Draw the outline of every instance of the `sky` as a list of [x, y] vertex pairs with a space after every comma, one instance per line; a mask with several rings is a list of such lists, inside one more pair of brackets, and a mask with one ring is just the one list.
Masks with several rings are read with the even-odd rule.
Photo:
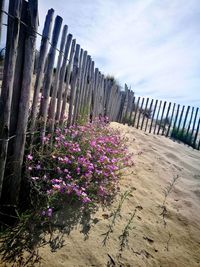
[[136, 95], [161, 99], [188, 105], [196, 106], [200, 106], [200, 0], [88, 0], [39, 0], [39, 4], [40, 24], [39, 31], [42, 32], [45, 17], [48, 9], [52, 7], [55, 11], [55, 15], [60, 15], [63, 19], [63, 24], [69, 25], [69, 31], [81, 46], [83, 49], [87, 50], [102, 73], [107, 74], [114, 75], [121, 84], [127, 83], [136, 94]]

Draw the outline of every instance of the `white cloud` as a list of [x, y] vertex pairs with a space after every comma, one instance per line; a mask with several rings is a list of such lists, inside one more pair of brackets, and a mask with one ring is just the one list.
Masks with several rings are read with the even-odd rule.
[[68, 0], [52, 1], [40, 0], [39, 2], [42, 17], [40, 21], [42, 26], [48, 8], [53, 7], [69, 26], [70, 31], [81, 45], [85, 49], [91, 54], [97, 65], [101, 69], [103, 73], [110, 73], [115, 75], [122, 84], [126, 82], [132, 86], [137, 94], [169, 99], [176, 98], [176, 102], [187, 101], [199, 105], [195, 100], [200, 99], [200, 92], [199, 88], [200, 82], [200, 30], [199, 26], [200, 22], [200, 2], [197, 0], [177, 0], [173, 1], [167, 0], [126, 0], [122, 1], [118, 0]]

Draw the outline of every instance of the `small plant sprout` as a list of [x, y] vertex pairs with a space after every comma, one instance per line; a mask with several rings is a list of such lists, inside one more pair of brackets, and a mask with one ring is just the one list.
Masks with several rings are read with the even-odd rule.
[[103, 244], [105, 247], [107, 240], [108, 240], [111, 233], [113, 232], [116, 221], [118, 217], [121, 217], [121, 214], [120, 214], [122, 206], [125, 200], [126, 199], [131, 195], [131, 191], [125, 191], [124, 194], [122, 194], [118, 205], [116, 210], [112, 213], [110, 217], [112, 217], [112, 219], [109, 225], [108, 226], [108, 231], [103, 234], [101, 234], [105, 236], [103, 240]]
[[179, 177], [178, 174], [177, 176], [173, 178], [172, 182], [170, 183], [168, 187], [166, 187], [163, 191], [164, 195], [164, 199], [162, 205], [160, 207], [162, 210], [163, 211], [159, 214], [162, 216], [164, 225], [166, 228], [166, 223], [167, 225], [166, 221], [167, 211], [166, 204], [167, 198], [172, 191], [174, 186], [174, 185]]

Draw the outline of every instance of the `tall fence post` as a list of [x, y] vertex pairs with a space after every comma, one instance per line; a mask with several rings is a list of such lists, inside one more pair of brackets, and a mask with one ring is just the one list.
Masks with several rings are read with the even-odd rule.
[[74, 59], [73, 69], [72, 74], [71, 88], [70, 97], [69, 106], [68, 119], [67, 123], [68, 127], [72, 125], [73, 113], [74, 97], [75, 97], [77, 81], [78, 69], [79, 58], [80, 46], [81, 45], [77, 44], [76, 47]]
[[[41, 41], [39, 58], [38, 62], [36, 78], [34, 89], [33, 103], [32, 106], [30, 120], [30, 132], [33, 133], [35, 129], [36, 120], [38, 108], [39, 96], [42, 83], [42, 81], [44, 74], [45, 63], [47, 52], [49, 41], [52, 26], [54, 11], [53, 9], [49, 9], [47, 14], [46, 17], [43, 31], [42, 35], [42, 39]], [[33, 134], [31, 138], [32, 140], [33, 138]]]
[[[71, 69], [71, 67], [73, 63], [74, 50], [76, 41], [75, 38], [72, 42], [72, 34], [68, 34], [67, 40], [64, 53], [64, 57], [61, 69], [60, 77], [59, 81], [58, 92], [57, 105], [56, 109], [55, 120], [59, 122], [59, 121], [63, 119], [66, 107], [64, 105], [64, 112], [62, 115], [61, 107], [66, 100], [66, 104], [67, 102], [67, 95], [69, 84]], [[69, 62], [67, 63], [69, 52], [70, 50], [70, 55]], [[67, 71], [66, 84], [64, 82], [66, 74], [66, 70]], [[70, 45], [71, 47], [71, 52], [70, 49]], [[62, 101], [63, 98], [63, 103]], [[65, 86], [65, 90], [64, 88]]]
[[141, 115], [144, 102], [144, 98], [142, 98], [141, 108], [140, 106], [139, 110], [139, 114], [136, 128], [138, 129], [139, 128], [140, 120]]
[[0, 0], [0, 41], [1, 43], [1, 39], [2, 27], [3, 13], [1, 10], [4, 10], [5, 0]]
[[188, 106], [187, 109], [184, 121], [183, 126], [181, 131], [181, 135], [184, 133], [185, 127], [187, 121], [188, 115], [190, 108], [190, 106]]
[[194, 119], [192, 129], [190, 136], [191, 136], [190, 144], [192, 144], [192, 139], [195, 129], [196, 122], [199, 109], [200, 108], [196, 108], [195, 116]]
[[149, 133], [151, 133], [152, 128], [155, 115], [158, 102], [158, 100], [156, 100], [153, 112], [150, 126]]
[[148, 123], [149, 119], [151, 115], [150, 116], [153, 104], [153, 100], [154, 101], [152, 98], [149, 109], [150, 113], [148, 114], [146, 123], [145, 128], [145, 133], [147, 131]]
[[50, 104], [49, 109], [49, 113], [48, 117], [50, 121], [50, 132], [53, 133], [55, 121], [55, 115], [56, 101], [58, 89], [59, 82], [61, 71], [62, 58], [65, 63], [68, 61], [63, 58], [63, 52], [66, 41], [68, 26], [66, 25], [64, 25], [62, 33], [62, 37], [61, 39], [59, 56], [58, 58], [56, 70], [56, 74], [55, 81], [53, 85], [53, 89]]
[[190, 128], [192, 121], [194, 111], [194, 107], [192, 107], [192, 110], [190, 118], [188, 125], [186, 135], [188, 139], [188, 136]]
[[168, 118], [171, 106], [171, 101], [168, 106], [168, 107], [165, 119], [162, 131], [162, 135], [164, 135], [165, 131], [166, 124], [170, 122], [168, 120], [170, 119]]
[[[63, 95], [61, 93], [61, 100], [63, 98], [62, 104], [61, 106], [60, 95], [59, 97], [57, 105], [56, 117], [57, 121], [58, 119], [63, 126], [64, 120], [64, 118], [66, 110], [67, 100], [69, 88], [71, 72], [74, 61], [74, 57], [76, 44], [76, 39], [73, 39], [72, 41], [72, 35], [71, 37], [72, 42], [71, 47], [69, 61], [69, 62], [66, 69], [65, 68], [66, 78], [66, 82]], [[63, 91], [62, 88], [64, 85], [61, 78], [60, 84], [60, 88], [59, 91], [61, 92]], [[68, 41], [71, 43], [71, 42], [69, 39]], [[67, 47], [66, 45], [66, 49], [67, 51]], [[60, 103], [60, 107], [59, 105]]]
[[181, 124], [182, 119], [185, 106], [183, 106], [181, 112], [178, 125], [177, 132], [179, 132]]
[[164, 136], [168, 137], [170, 132], [171, 126], [173, 122], [173, 118], [175, 110], [176, 103], [174, 103], [172, 110], [172, 112], [169, 124], [166, 135]]
[[145, 109], [144, 109], [142, 122], [140, 130], [141, 129], [142, 130], [145, 118], [146, 114], [147, 106], [148, 106], [149, 98], [147, 98], [146, 101]]
[[22, 0], [13, 0], [9, 2], [9, 12], [15, 19], [8, 17], [8, 28], [7, 33], [6, 50], [4, 68], [2, 87], [1, 91], [0, 104], [0, 126], [1, 124], [0, 133], [0, 140], [1, 138], [0, 145], [0, 198], [1, 194], [6, 162], [7, 154], [8, 143], [9, 133], [10, 122], [11, 110], [11, 105], [13, 90], [13, 85], [15, 69], [17, 52], [18, 39], [19, 35], [20, 23], [20, 16], [21, 12]]
[[156, 127], [158, 122], [160, 110], [161, 109], [162, 101], [160, 101], [160, 102], [157, 115], [155, 123], [154, 133], [153, 131], [154, 135], [156, 131]]
[[139, 107], [140, 97], [138, 97], [137, 104], [136, 105], [134, 117], [133, 122], [133, 128], [135, 125], [136, 118], [137, 114], [137, 111]]
[[[29, 104], [30, 100], [31, 84], [32, 80], [34, 63], [35, 55], [36, 37], [36, 33], [38, 26], [38, 0], [28, 0], [28, 13], [29, 17], [28, 21], [29, 31], [27, 31], [25, 41], [24, 63], [23, 72], [23, 78], [22, 83], [20, 100], [19, 107], [18, 121], [17, 125], [16, 136], [14, 145], [13, 166], [13, 174], [10, 180], [9, 189], [10, 195], [6, 197], [11, 201], [12, 205], [17, 203], [20, 189], [21, 179], [21, 172], [24, 155], [24, 152], [26, 136], [27, 127], [29, 111]], [[15, 194], [12, 193], [15, 192]]]
[[199, 118], [196, 131], [195, 136], [193, 142], [192, 146], [193, 144], [193, 148], [196, 148], [196, 141], [198, 136], [200, 125], [200, 118]]
[[180, 104], [178, 104], [177, 110], [174, 123], [173, 126], [172, 133], [173, 133], [176, 127], [176, 125], [178, 118], [180, 106]]
[[52, 45], [51, 45], [48, 57], [48, 62], [47, 69], [45, 75], [45, 80], [42, 92], [42, 96], [40, 108], [40, 117], [42, 122], [41, 129], [41, 138], [43, 144], [43, 139], [45, 135], [46, 129], [47, 117], [49, 102], [49, 98], [50, 90], [52, 82], [53, 71], [55, 59], [56, 52], [56, 48], [58, 41], [61, 28], [62, 21], [63, 19], [59, 16], [57, 16], [55, 20], [55, 22], [52, 37]]
[[163, 109], [161, 114], [161, 118], [159, 124], [159, 126], [157, 134], [159, 134], [161, 126], [162, 126], [162, 122], [163, 118], [166, 105], [166, 101], [164, 101]]

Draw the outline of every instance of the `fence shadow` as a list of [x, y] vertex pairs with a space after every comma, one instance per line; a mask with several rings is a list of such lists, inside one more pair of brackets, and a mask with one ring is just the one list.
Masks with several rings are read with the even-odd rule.
[[39, 220], [35, 214], [24, 215], [14, 227], [7, 228], [7, 230], [1, 234], [0, 241], [1, 245], [0, 249], [1, 261], [5, 263], [9, 263], [14, 264], [11, 266], [35, 266], [35, 264], [39, 264], [43, 261], [46, 260], [39, 255], [39, 248], [46, 246], [49, 246], [50, 250], [54, 252], [65, 246], [65, 238], [70, 234], [72, 230], [78, 226], [80, 227], [80, 231], [83, 235], [85, 240], [89, 238], [89, 233], [92, 225], [97, 223], [98, 221], [93, 215], [97, 211], [97, 207], [93, 206], [84, 206], [80, 203], [77, 202], [73, 203], [63, 203], [62, 208], [60, 208], [54, 212], [52, 218], [48, 220]]

